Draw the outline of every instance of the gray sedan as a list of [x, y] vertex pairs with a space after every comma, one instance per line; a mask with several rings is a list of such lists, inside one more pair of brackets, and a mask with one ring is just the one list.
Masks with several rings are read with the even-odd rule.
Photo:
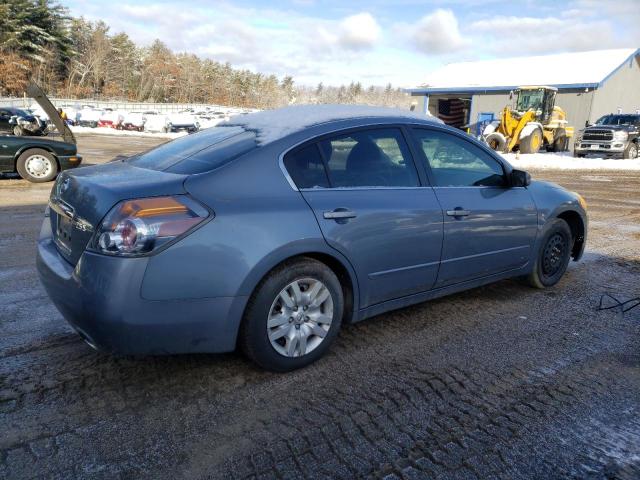
[[503, 158], [470, 137], [431, 118], [405, 111], [365, 107], [305, 106], [246, 115], [125, 160], [63, 172], [55, 183], [38, 243], [38, 269], [45, 288], [60, 312], [84, 339], [95, 348], [123, 354], [163, 354], [232, 351], [238, 346], [262, 367], [280, 372], [312, 363], [327, 351], [343, 323], [356, 322], [391, 310], [510, 277], [525, 277], [539, 289], [557, 284], [571, 259], [578, 260], [584, 251], [587, 228], [586, 204], [580, 196], [547, 182], [531, 182], [528, 173], [514, 169]]

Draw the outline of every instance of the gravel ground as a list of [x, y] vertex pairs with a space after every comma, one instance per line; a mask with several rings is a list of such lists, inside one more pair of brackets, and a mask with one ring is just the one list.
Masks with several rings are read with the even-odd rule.
[[[595, 310], [601, 295], [607, 292], [624, 299], [640, 295], [640, 172], [605, 171], [601, 172], [533, 171], [533, 177], [551, 180], [583, 194], [589, 204], [591, 221], [587, 251], [554, 289], [534, 290], [515, 281], [506, 281], [384, 315], [344, 328], [329, 356], [306, 369], [285, 375], [262, 372], [238, 354], [135, 358], [115, 357], [95, 352], [83, 343], [55, 310], [38, 281], [35, 270], [35, 242], [51, 184], [35, 186], [17, 178], [0, 180], [0, 478], [134, 478], [523, 478], [640, 478], [640, 307], [626, 313]], [[79, 136], [80, 151], [89, 163], [101, 163], [113, 157], [150, 148], [158, 139]]]

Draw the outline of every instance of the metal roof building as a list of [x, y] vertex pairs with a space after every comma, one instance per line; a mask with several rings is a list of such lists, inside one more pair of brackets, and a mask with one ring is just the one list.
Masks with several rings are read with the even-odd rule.
[[470, 128], [471, 133], [478, 134], [481, 123], [498, 114], [509, 101], [509, 93], [518, 86], [531, 85], [555, 86], [558, 90], [556, 104], [564, 109], [571, 125], [581, 129], [586, 122], [593, 122], [605, 114], [618, 112], [633, 113], [640, 109], [640, 49], [628, 48], [526, 57], [449, 64], [431, 74], [425, 85], [408, 90], [418, 101], [418, 109], [429, 112], [450, 124]]

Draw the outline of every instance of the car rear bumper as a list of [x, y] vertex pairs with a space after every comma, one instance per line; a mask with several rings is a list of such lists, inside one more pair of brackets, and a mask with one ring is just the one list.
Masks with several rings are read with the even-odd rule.
[[211, 352], [224, 352], [234, 350], [239, 322], [246, 301], [246, 297], [225, 297], [183, 300], [152, 301], [141, 298], [140, 292], [147, 264], [147, 258], [120, 258], [85, 252], [74, 267], [60, 256], [52, 239], [49, 219], [45, 218], [38, 243], [37, 268], [41, 282], [56, 307], [72, 327], [94, 348], [114, 353], [136, 355]]

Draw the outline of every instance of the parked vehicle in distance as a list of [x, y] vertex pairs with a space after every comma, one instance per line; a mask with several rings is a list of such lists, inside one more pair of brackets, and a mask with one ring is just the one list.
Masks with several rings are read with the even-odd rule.
[[47, 138], [7, 136], [0, 136], [0, 173], [17, 173], [23, 178], [31, 182], [37, 183], [51, 181], [57, 176], [58, 172], [77, 167], [83, 159], [77, 154], [77, 148], [75, 144]]
[[83, 127], [98, 128], [100, 120], [103, 115], [103, 110], [94, 110], [90, 108], [84, 108], [79, 111], [77, 125]]
[[144, 128], [146, 120], [143, 114], [139, 112], [130, 112], [125, 114], [119, 128], [126, 130], [133, 130], [141, 132], [144, 131]]
[[170, 114], [166, 116], [167, 120], [164, 128], [164, 132], [176, 132], [185, 131], [189, 133], [194, 133], [198, 131], [200, 127], [199, 123], [192, 114], [184, 113], [180, 113], [178, 114]]
[[7, 132], [17, 136], [30, 135], [37, 136], [46, 135], [46, 122], [42, 121], [35, 115], [22, 109], [11, 107], [0, 107], [0, 132]]
[[156, 113], [145, 112], [143, 113], [145, 120], [144, 127], [144, 131], [149, 132], [166, 132], [167, 125], [168, 121], [168, 116]]
[[590, 154], [604, 155], [608, 157], [617, 156], [627, 159], [640, 158], [640, 114], [609, 114], [598, 119], [594, 125], [588, 126], [577, 134], [574, 146], [574, 157], [583, 157]]
[[326, 353], [343, 323], [356, 322], [384, 312], [511, 277], [525, 276], [534, 287], [550, 287], [561, 279], [571, 258], [581, 258], [587, 234], [586, 204], [580, 196], [548, 182], [532, 181], [527, 173], [516, 169], [485, 145], [435, 119], [407, 111], [382, 108], [326, 105], [293, 107], [235, 117], [226, 123], [167, 143], [129, 159], [63, 173], [54, 186], [38, 243], [37, 267], [43, 285], [60, 312], [89, 344], [102, 350], [126, 354], [164, 354], [232, 351], [238, 344], [249, 357], [266, 369], [286, 371], [307, 365]]
[[111, 128], [120, 129], [122, 122], [124, 118], [124, 115], [112, 109], [106, 109], [101, 115], [98, 121], [98, 127], [107, 127]]

